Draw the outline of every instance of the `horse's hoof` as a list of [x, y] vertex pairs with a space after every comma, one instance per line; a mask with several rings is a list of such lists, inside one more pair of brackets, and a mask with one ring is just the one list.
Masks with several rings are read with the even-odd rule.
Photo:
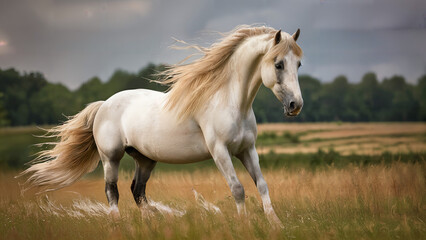
[[153, 216], [161, 212], [154, 206], [152, 206], [148, 204], [145, 205], [140, 207], [141, 212], [143, 217], [148, 217], [148, 218]]
[[267, 218], [269, 222], [272, 226], [276, 228], [280, 228], [283, 229], [284, 227], [284, 226], [281, 221], [277, 216], [275, 213], [271, 213], [267, 215]]

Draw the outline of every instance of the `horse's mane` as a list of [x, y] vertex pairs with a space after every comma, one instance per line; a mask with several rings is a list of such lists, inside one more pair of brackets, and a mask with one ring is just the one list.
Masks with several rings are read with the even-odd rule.
[[246, 38], [263, 34], [269, 34], [271, 39], [274, 37], [275, 29], [268, 27], [254, 27], [240, 26], [224, 36], [221, 40], [206, 48], [200, 47], [196, 45], [189, 45], [190, 48], [195, 48], [205, 55], [189, 64], [179, 64], [171, 66], [160, 74], [164, 76], [159, 82], [162, 84], [170, 86], [167, 101], [165, 107], [168, 109], [175, 109], [179, 119], [185, 119], [199, 110], [219, 89], [227, 83], [228, 77], [231, 70], [228, 66], [227, 62], [236, 49]]

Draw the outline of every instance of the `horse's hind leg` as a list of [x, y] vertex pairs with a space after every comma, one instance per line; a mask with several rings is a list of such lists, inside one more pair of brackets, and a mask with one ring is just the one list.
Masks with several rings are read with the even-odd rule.
[[150, 159], [140, 153], [132, 147], [126, 148], [126, 152], [134, 158], [136, 167], [135, 171], [135, 175], [131, 185], [131, 190], [135, 201], [138, 206], [140, 206], [144, 203], [147, 203], [146, 195], [145, 190], [146, 192], [146, 184], [150, 177], [152, 171], [156, 165], [156, 161]]
[[123, 152], [116, 152], [113, 154], [107, 155], [101, 152], [100, 153], [102, 164], [103, 162], [105, 185], [105, 191], [109, 205], [110, 205], [111, 213], [117, 215], [119, 214], [118, 207], [119, 194], [117, 186], [119, 162], [124, 154], [124, 150]]

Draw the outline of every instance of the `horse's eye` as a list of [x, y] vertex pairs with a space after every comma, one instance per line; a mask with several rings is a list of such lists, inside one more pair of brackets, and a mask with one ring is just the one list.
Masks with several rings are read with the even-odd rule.
[[275, 68], [278, 70], [280, 70], [284, 69], [284, 66], [283, 61], [281, 61], [275, 64]]
[[299, 69], [302, 65], [300, 61], [298, 63], [298, 67]]

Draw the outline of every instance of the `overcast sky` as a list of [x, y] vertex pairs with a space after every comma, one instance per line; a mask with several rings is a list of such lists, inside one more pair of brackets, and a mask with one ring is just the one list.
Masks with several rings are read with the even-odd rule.
[[105, 82], [117, 68], [135, 72], [150, 62], [174, 64], [189, 53], [167, 48], [174, 43], [172, 37], [205, 46], [219, 37], [211, 31], [228, 32], [237, 25], [261, 23], [291, 33], [300, 28], [302, 32], [298, 41], [304, 51], [305, 55], [300, 72], [314, 76], [325, 82], [333, 80], [337, 75], [345, 74], [351, 82], [358, 82], [364, 73], [372, 70], [378, 74], [379, 79], [397, 74], [405, 76], [408, 82], [415, 83], [420, 76], [426, 73], [426, 1], [422, 0], [291, 0], [287, 1], [251, 0], [141, 0], [0, 0], [0, 69], [13, 67], [21, 71], [41, 71], [49, 81], [62, 83], [74, 89], [93, 76], [98, 76]]

